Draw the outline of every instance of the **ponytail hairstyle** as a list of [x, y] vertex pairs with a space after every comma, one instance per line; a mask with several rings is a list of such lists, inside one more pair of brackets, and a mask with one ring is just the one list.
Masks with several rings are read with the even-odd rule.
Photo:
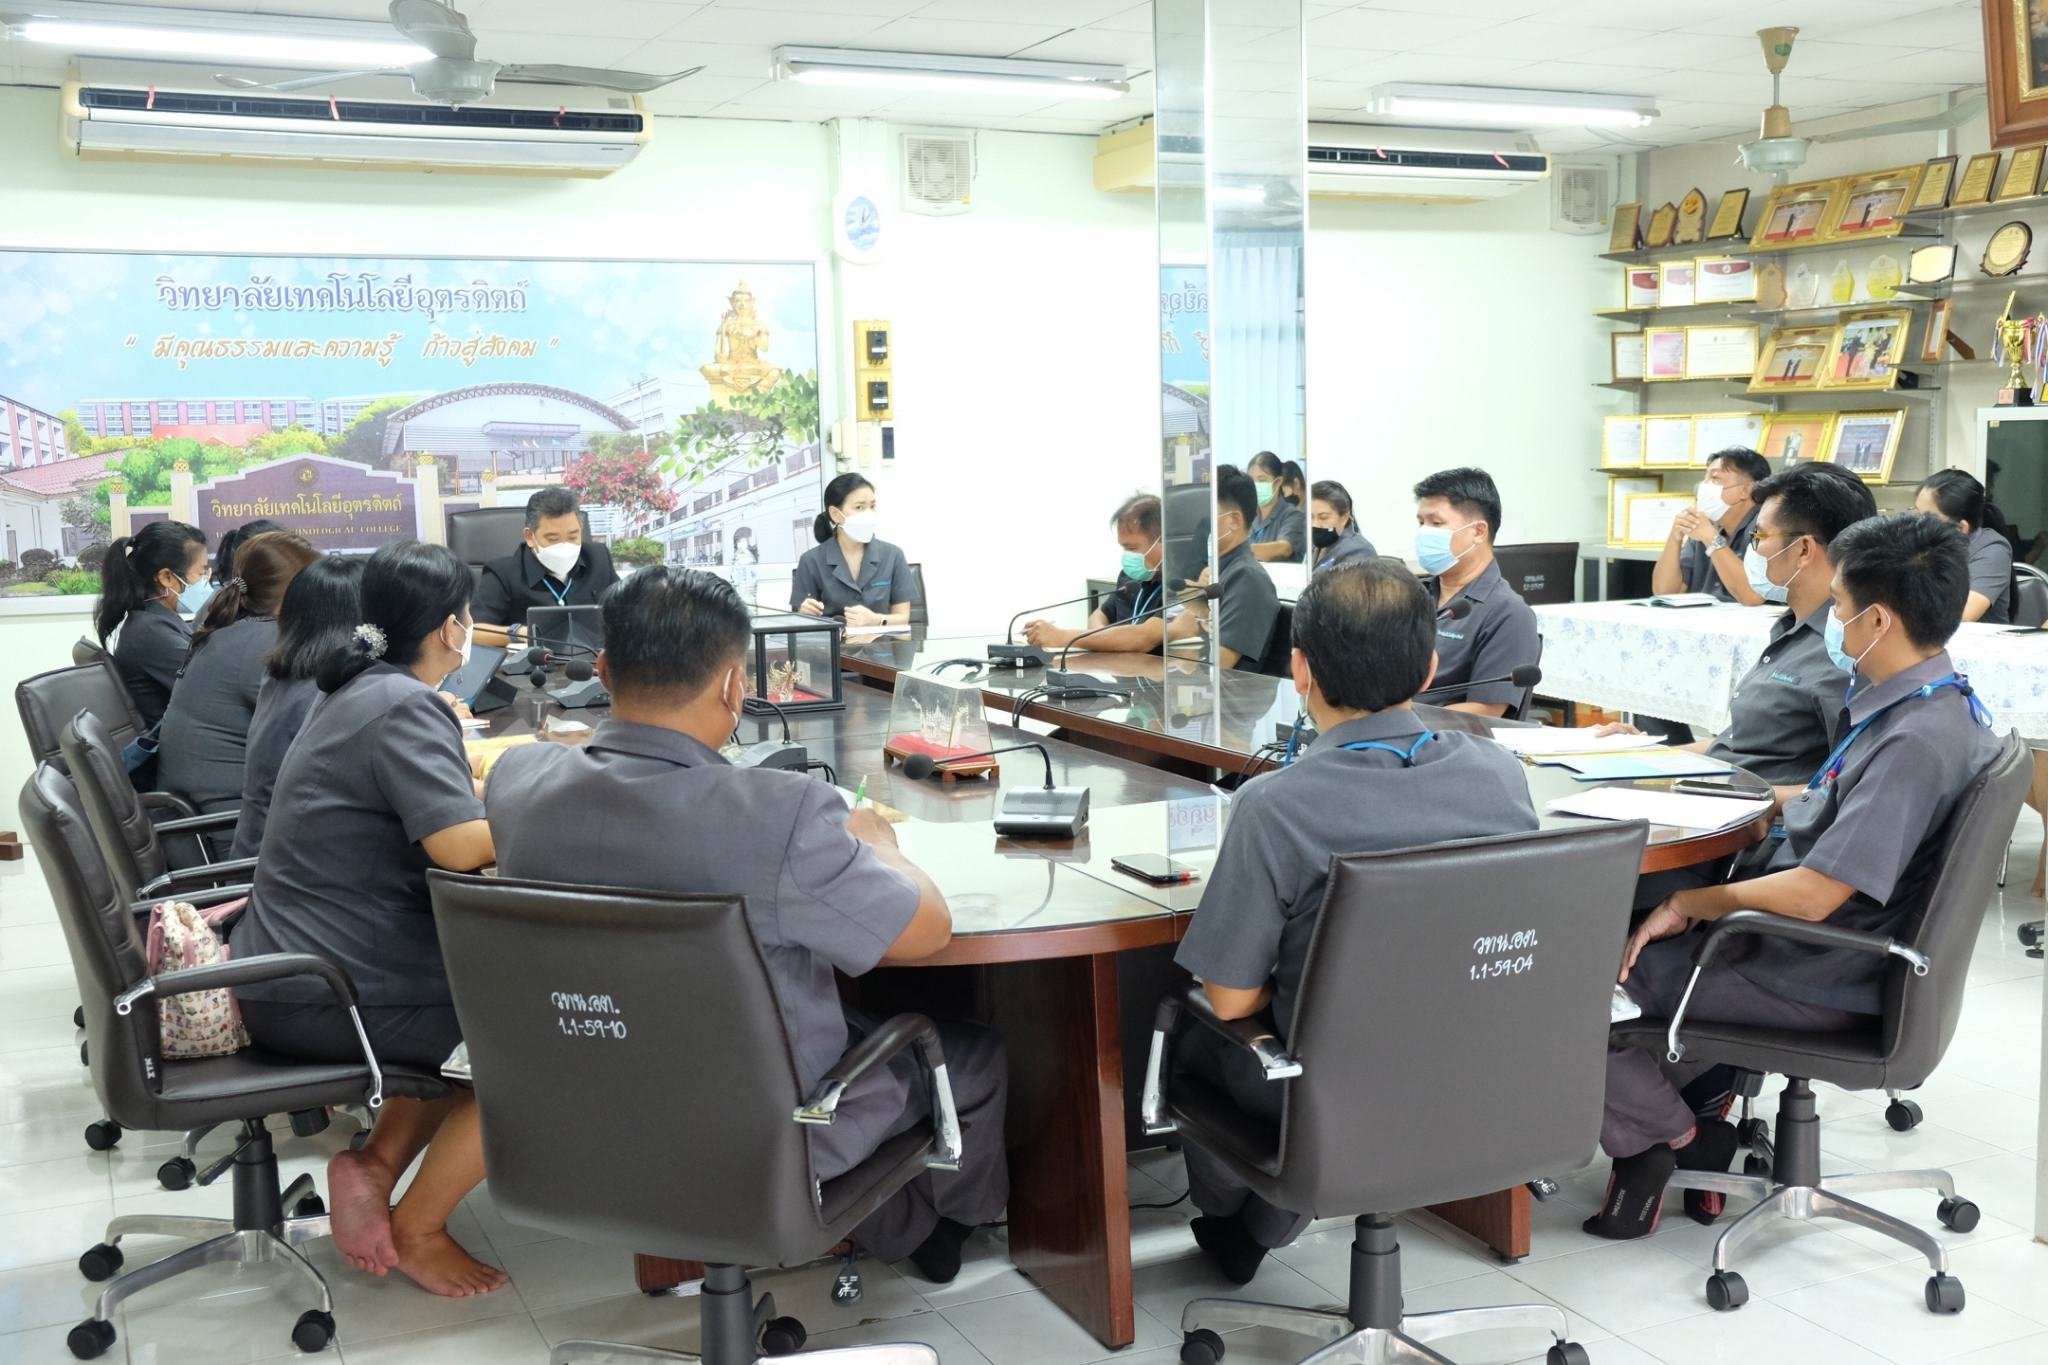
[[95, 630], [102, 645], [129, 616], [160, 596], [156, 578], [166, 569], [183, 578], [194, 544], [203, 550], [207, 539], [197, 528], [177, 521], [163, 520], [146, 524], [136, 534], [115, 539], [108, 547], [102, 567], [102, 589], [94, 617]]
[[1950, 521], [1967, 524], [1971, 532], [1983, 529], [1986, 521], [1987, 501], [1984, 486], [1967, 471], [1952, 468], [1939, 470], [1921, 482], [1918, 490], [1928, 492], [1941, 514]]
[[361, 622], [354, 626], [345, 647], [322, 662], [317, 680], [322, 693], [335, 693], [379, 660], [406, 668], [419, 660], [425, 640], [453, 616], [459, 616], [468, 608], [473, 588], [472, 576], [463, 561], [449, 548], [408, 539], [386, 544], [369, 557], [361, 576]]
[[[829, 482], [824, 493], [826, 508], [842, 508], [847, 500], [862, 489], [872, 489], [873, 485], [867, 478], [855, 471], [838, 475]], [[833, 539], [836, 530], [827, 510], [821, 510], [814, 523], [814, 539], [821, 544]]]
[[[292, 533], [275, 531], [242, 538], [232, 549], [231, 572], [208, 601], [199, 618], [190, 647], [195, 653], [215, 632], [247, 617], [275, 617], [286, 589], [301, 570], [321, 555], [306, 538]], [[230, 557], [225, 547], [220, 558]]]
[[1301, 465], [1292, 460], [1283, 461], [1279, 483], [1282, 494], [1289, 502], [1298, 507], [1302, 502], [1301, 490], [1305, 488], [1305, 476]]
[[224, 585], [235, 573], [235, 561], [240, 548], [258, 535], [283, 531], [283, 527], [267, 519], [261, 519], [223, 532], [217, 547], [210, 581], [217, 587]]
[[264, 662], [269, 677], [288, 682], [315, 679], [328, 659], [342, 653], [350, 643], [354, 629], [364, 620], [361, 605], [361, 584], [366, 560], [358, 555], [323, 556], [306, 565], [285, 590], [277, 613], [279, 629], [278, 641]]

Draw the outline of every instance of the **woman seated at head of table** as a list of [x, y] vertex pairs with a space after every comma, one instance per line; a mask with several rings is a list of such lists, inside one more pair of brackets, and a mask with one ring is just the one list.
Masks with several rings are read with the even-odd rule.
[[131, 536], [116, 538], [108, 547], [102, 569], [102, 590], [95, 610], [94, 625], [101, 647], [108, 650], [145, 729], [159, 724], [190, 650], [191, 627], [185, 618], [202, 607], [213, 590], [207, 579], [206, 536], [195, 527], [167, 519], [147, 524]]
[[[494, 845], [454, 711], [436, 689], [471, 653], [471, 579], [467, 566], [447, 547], [401, 540], [370, 556], [361, 583], [361, 618], [345, 650], [328, 658], [317, 681], [323, 694], [290, 745], [277, 778], [247, 911], [231, 935], [236, 959], [281, 952], [315, 953], [347, 971], [357, 989], [362, 1025], [379, 1060], [435, 1072], [461, 1039], [426, 885], [429, 866], [471, 872], [495, 862]], [[484, 1175], [473, 1096], [466, 1092], [431, 1101], [387, 1097], [362, 1152], [341, 1151], [328, 1163], [328, 1198], [336, 1247], [356, 1268], [381, 1276], [394, 1267], [435, 1294], [461, 1298], [503, 1286], [505, 1274], [474, 1259], [447, 1234], [446, 1219]], [[363, 1055], [349, 1012], [318, 979], [297, 977], [237, 988], [243, 1019], [256, 1043], [284, 1056], [311, 1061], [357, 1063]], [[424, 1159], [395, 1210], [389, 1205], [393, 1186], [424, 1150]]]
[[[1961, 469], [1944, 469], [1928, 477], [1917, 488], [1915, 511], [1935, 514], [1958, 526], [1969, 539], [1970, 590], [1962, 620], [2001, 624], [2011, 624], [2012, 544], [2005, 535], [1991, 524], [1992, 512], [1984, 486], [1972, 475]], [[2037, 620], [2020, 624], [2041, 625]]]
[[1352, 499], [1344, 485], [1334, 480], [1317, 481], [1311, 488], [1310, 534], [1313, 548], [1313, 569], [1320, 570], [1355, 559], [1379, 557], [1377, 550], [1356, 527]]
[[825, 507], [814, 523], [814, 536], [819, 543], [800, 558], [792, 580], [791, 608], [804, 615], [843, 618], [849, 627], [908, 624], [917, 593], [902, 549], [877, 537], [877, 498], [873, 484], [856, 472], [834, 477], [825, 490]]

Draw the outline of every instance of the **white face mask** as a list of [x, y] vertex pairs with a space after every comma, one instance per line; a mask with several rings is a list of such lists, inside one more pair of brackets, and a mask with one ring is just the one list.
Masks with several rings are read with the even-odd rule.
[[562, 542], [542, 547], [534, 551], [536, 557], [548, 573], [556, 579], [565, 581], [578, 562], [582, 548], [580, 544], [572, 542]]
[[871, 509], [847, 516], [842, 525], [847, 535], [858, 543], [863, 544], [869, 543], [875, 536], [878, 524], [878, 513]]
[[1696, 509], [1710, 519], [1718, 522], [1730, 509], [1720, 486], [1704, 479], [1698, 487], [1696, 495]]
[[745, 688], [742, 688], [740, 707], [734, 709], [726, 700], [730, 693], [731, 685], [738, 675], [736, 670], [729, 669], [721, 684], [721, 705], [727, 708], [730, 719], [730, 730], [735, 739], [744, 713]]
[[466, 668], [471, 661], [474, 635], [474, 626], [463, 627], [464, 632], [462, 642], [459, 647], [461, 666]]

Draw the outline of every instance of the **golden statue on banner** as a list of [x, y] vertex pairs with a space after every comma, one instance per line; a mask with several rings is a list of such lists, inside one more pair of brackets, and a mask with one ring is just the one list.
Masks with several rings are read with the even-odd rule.
[[754, 296], [742, 280], [728, 298], [729, 306], [718, 326], [714, 361], [699, 369], [710, 385], [712, 402], [727, 406], [737, 394], [763, 392], [772, 388], [781, 376], [781, 370], [765, 360], [761, 353], [769, 347], [770, 331], [756, 316]]

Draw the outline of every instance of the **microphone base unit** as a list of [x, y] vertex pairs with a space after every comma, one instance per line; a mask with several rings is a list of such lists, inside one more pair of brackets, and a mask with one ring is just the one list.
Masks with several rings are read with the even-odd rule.
[[1053, 654], [1036, 646], [1007, 644], [989, 644], [987, 648], [988, 661], [993, 665], [1013, 669], [1044, 668], [1052, 662]]
[[596, 706], [610, 706], [612, 699], [611, 694], [598, 679], [592, 678], [585, 681], [570, 683], [560, 688], [547, 691], [545, 695], [549, 701], [568, 709], [575, 709]]
[[995, 833], [1006, 837], [1020, 839], [1074, 839], [1087, 827], [1090, 790], [1086, 787], [1014, 788], [1004, 791], [994, 823]]
[[728, 757], [732, 767], [805, 771], [809, 765], [808, 751], [805, 745], [777, 740], [766, 740], [740, 747], [737, 755]]
[[1115, 680], [1107, 679], [1085, 672], [1068, 670], [1061, 668], [1049, 668], [1046, 675], [1047, 685], [1054, 687], [1077, 688], [1116, 691], [1125, 691]]

